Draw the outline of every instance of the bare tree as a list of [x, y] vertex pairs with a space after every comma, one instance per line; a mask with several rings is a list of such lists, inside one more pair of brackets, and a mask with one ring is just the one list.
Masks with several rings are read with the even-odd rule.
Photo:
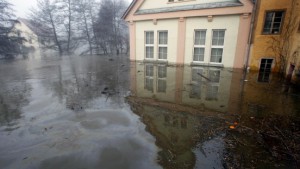
[[75, 10], [77, 14], [76, 21], [77, 19], [78, 30], [82, 35], [82, 39], [85, 39], [88, 44], [89, 48], [89, 53], [92, 54], [93, 52], [94, 35], [93, 26], [93, 13], [94, 13], [92, 8], [96, 4], [94, 0], [79, 0], [76, 2], [76, 6]]
[[100, 6], [98, 17], [96, 22], [95, 29], [96, 30], [95, 34], [98, 40], [97, 42], [98, 42], [102, 49], [105, 54], [108, 53], [108, 52], [110, 48], [110, 52], [116, 51], [118, 54], [122, 47], [124, 42], [123, 38], [127, 38], [125, 34], [127, 27], [125, 23], [121, 18], [122, 15], [126, 9], [126, 4], [124, 0], [103, 0]]
[[43, 25], [43, 27], [46, 27], [52, 30], [48, 33], [50, 34], [44, 35], [45, 36], [50, 37], [54, 43], [53, 44], [55, 45], [51, 45], [51, 48], [54, 48], [58, 50], [61, 55], [63, 52], [62, 45], [62, 41], [60, 37], [59, 32], [61, 25], [63, 22], [63, 18], [59, 15], [58, 14], [59, 9], [55, 2], [51, 2], [50, 0], [37, 0], [37, 7], [36, 9], [32, 9], [31, 18], [33, 24], [38, 25]]
[[72, 1], [74, 0], [56, 0], [55, 3], [59, 10], [55, 12], [58, 12], [56, 13], [62, 16], [62, 18], [66, 32], [66, 48], [65, 46], [66, 53], [70, 53], [71, 46], [71, 42], [73, 35], [73, 30], [74, 20], [75, 20], [73, 15], [74, 15], [75, 2]]
[[290, 9], [289, 9], [287, 14], [286, 12], [285, 24], [281, 27], [281, 31], [279, 35], [277, 36], [272, 36], [269, 41], [270, 45], [269, 49], [271, 49], [274, 53], [277, 58], [278, 58], [277, 63], [279, 66], [279, 72], [281, 76], [285, 76], [289, 63], [290, 62], [295, 63], [296, 61], [297, 53], [296, 51], [292, 51], [293, 43], [293, 36], [295, 32], [298, 25], [298, 16], [295, 9], [297, 5], [296, 4], [296, 0], [292, 0]]

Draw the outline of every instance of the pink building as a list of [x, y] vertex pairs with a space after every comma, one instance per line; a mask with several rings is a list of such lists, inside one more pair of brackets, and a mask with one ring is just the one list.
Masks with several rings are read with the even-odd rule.
[[205, 66], [228, 67], [242, 68], [245, 64], [248, 51], [248, 39], [252, 14], [253, 4], [251, 0], [158, 0], [133, 0], [133, 1], [123, 16], [123, 19], [129, 23], [130, 35], [130, 59], [138, 61], [179, 64], [200, 65]]

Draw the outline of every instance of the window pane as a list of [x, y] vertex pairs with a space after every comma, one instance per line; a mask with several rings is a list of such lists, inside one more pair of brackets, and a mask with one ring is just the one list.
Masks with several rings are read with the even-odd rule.
[[153, 79], [151, 78], [145, 78], [145, 89], [149, 91], [153, 92]]
[[197, 82], [201, 82], [202, 80], [203, 73], [203, 69], [199, 69], [193, 68], [192, 71], [192, 81]]
[[263, 33], [269, 33], [276, 34], [280, 32], [282, 21], [283, 23], [284, 12], [282, 11], [275, 11], [277, 12], [271, 11], [273, 12], [268, 12], [266, 13], [264, 26]]
[[201, 99], [201, 85], [192, 85], [191, 88], [190, 94], [190, 98]]
[[154, 56], [154, 47], [146, 47], [146, 58], [153, 58]]
[[212, 81], [210, 82], [219, 83], [220, 79], [220, 70], [209, 70], [209, 79]]
[[154, 32], [146, 32], [146, 44], [154, 44]]
[[217, 100], [218, 94], [218, 86], [216, 86], [208, 85], [207, 87], [206, 100]]
[[168, 42], [168, 32], [159, 32], [159, 44], [167, 44]]
[[159, 47], [159, 59], [167, 59], [167, 47]]
[[205, 45], [206, 33], [206, 31], [204, 30], [196, 30], [195, 33], [195, 43], [194, 41], [195, 45]]
[[222, 59], [223, 49], [215, 48], [213, 48], [211, 52], [211, 58], [210, 62], [214, 62], [221, 63], [222, 61]]
[[158, 66], [158, 78], [166, 78], [167, 74], [167, 67], [165, 66]]
[[212, 45], [215, 46], [223, 46], [224, 44], [225, 30], [214, 30], [213, 32]]
[[194, 61], [204, 61], [204, 48], [194, 48]]
[[166, 92], [166, 80], [158, 79], [158, 84], [157, 82], [158, 88], [158, 92]]
[[153, 71], [154, 73], [153, 65], [146, 65], [145, 70], [146, 68], [145, 72], [145, 76], [149, 77], [153, 77]]

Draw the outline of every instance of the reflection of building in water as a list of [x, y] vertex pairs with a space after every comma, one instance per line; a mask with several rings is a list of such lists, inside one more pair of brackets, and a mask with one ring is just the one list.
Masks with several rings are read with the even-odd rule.
[[[150, 133], [156, 137], [156, 143], [161, 148], [158, 159], [160, 164], [165, 168], [194, 168], [195, 165], [196, 157], [192, 150], [199, 142], [203, 142], [213, 137], [219, 133], [215, 130], [224, 126], [224, 120], [218, 118], [216, 113], [207, 112], [205, 113], [195, 109], [189, 110], [199, 113], [191, 113], [183, 107], [177, 107], [173, 104], [162, 104], [158, 101], [151, 100], [135, 97], [130, 97], [128, 100], [134, 112], [142, 118], [143, 123], [145, 123]], [[205, 161], [202, 167], [207, 167]]]
[[182, 67], [171, 67], [165, 64], [160, 64], [148, 63], [144, 64], [136, 63], [132, 63], [136, 69], [133, 69], [131, 75], [133, 80], [131, 86], [133, 92], [137, 97], [150, 98], [173, 103], [195, 106], [223, 112], [228, 112], [230, 100], [239, 96], [233, 96], [231, 90], [231, 86], [234, 80], [235, 85], [239, 86], [240, 82], [239, 79], [233, 79], [233, 73], [226, 69], [222, 69], [211, 67], [188, 66]]

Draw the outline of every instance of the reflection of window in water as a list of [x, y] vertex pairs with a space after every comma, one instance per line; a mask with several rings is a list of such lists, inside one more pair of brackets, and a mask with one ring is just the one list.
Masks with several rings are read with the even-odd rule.
[[158, 68], [157, 73], [157, 78], [158, 76], [157, 83], [157, 92], [166, 92], [166, 88], [167, 80], [166, 82], [167, 72], [167, 67], [164, 65], [158, 65], [157, 70]]
[[217, 100], [218, 98], [218, 90], [219, 86], [210, 84], [208, 85], [207, 86], [206, 100]]
[[261, 59], [260, 69], [259, 71], [258, 78], [258, 82], [269, 82], [272, 66], [273, 59]]
[[192, 82], [190, 94], [190, 98], [194, 98], [201, 99], [201, 85], [202, 77], [204, 72], [202, 68], [192, 68]]
[[220, 79], [220, 70], [209, 70], [209, 78], [211, 82], [215, 83], [219, 83]]
[[170, 138], [172, 143], [177, 143], [179, 138], [177, 134], [175, 132], [171, 132], [170, 134]]
[[196, 82], [200, 83], [202, 80], [203, 72], [204, 72], [202, 68], [192, 68], [192, 82]]
[[153, 65], [145, 65], [145, 89], [153, 92], [153, 76], [154, 72]]
[[166, 114], [164, 116], [164, 120], [166, 124], [170, 124], [170, 116]]
[[187, 120], [184, 116], [182, 119], [181, 117], [181, 128], [186, 129], [187, 127]]

